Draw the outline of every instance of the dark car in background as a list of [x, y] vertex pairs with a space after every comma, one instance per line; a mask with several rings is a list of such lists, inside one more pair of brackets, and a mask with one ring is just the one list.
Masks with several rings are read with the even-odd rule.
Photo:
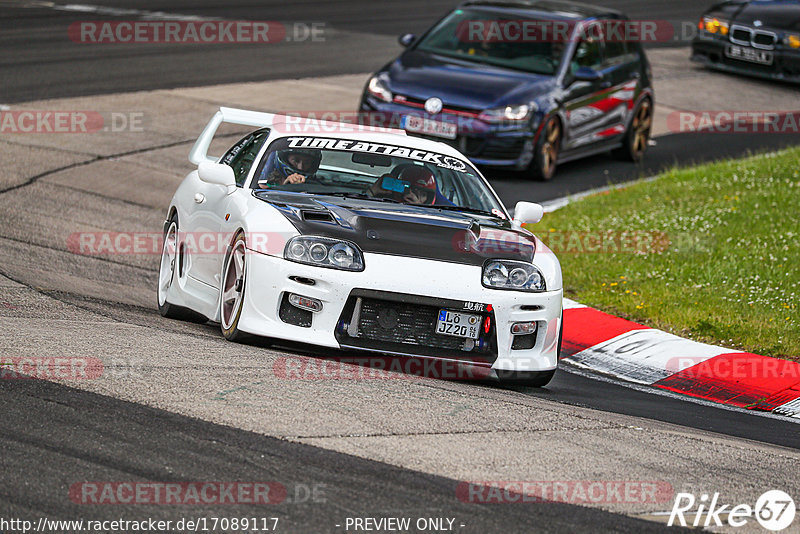
[[429, 137], [452, 144], [478, 165], [509, 168], [527, 172], [535, 178], [547, 180], [553, 177], [558, 163], [613, 150], [628, 160], [639, 162], [647, 149], [652, 122], [654, 100], [650, 67], [640, 41], [606, 37], [616, 32], [608, 28], [629, 23], [627, 17], [617, 11], [569, 2], [550, 1], [518, 2], [467, 1], [458, 6], [419, 38], [409, 33], [399, 38], [406, 51], [371, 77], [363, 92], [360, 111], [392, 121], [412, 135]]
[[725, 2], [714, 5], [703, 14], [698, 24], [698, 32], [692, 43], [692, 60], [717, 69], [735, 73], [793, 82], [800, 82], [800, 0], [760, 0], [744, 2]]

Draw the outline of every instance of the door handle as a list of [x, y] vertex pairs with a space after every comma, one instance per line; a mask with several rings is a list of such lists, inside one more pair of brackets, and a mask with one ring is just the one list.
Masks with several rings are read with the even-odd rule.
[[611, 87], [611, 82], [608, 80], [603, 80], [600, 84], [601, 89], [606, 89]]
[[195, 203], [200, 204], [204, 202], [206, 198], [203, 194], [198, 192], [198, 193], [195, 194], [194, 199]]

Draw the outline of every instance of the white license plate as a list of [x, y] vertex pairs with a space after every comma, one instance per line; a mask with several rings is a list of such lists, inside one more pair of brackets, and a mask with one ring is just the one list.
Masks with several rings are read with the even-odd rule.
[[402, 127], [409, 132], [429, 135], [453, 139], [457, 138], [457, 125], [452, 123], [436, 121], [413, 115], [409, 115], [402, 118]]
[[728, 45], [725, 50], [726, 57], [755, 63], [769, 65], [773, 63], [773, 53], [768, 51], [760, 50], [754, 48], [735, 45]]
[[479, 331], [481, 324], [481, 316], [450, 311], [448, 310], [440, 310], [436, 327], [436, 333], [458, 337], [476, 339], [479, 337]]

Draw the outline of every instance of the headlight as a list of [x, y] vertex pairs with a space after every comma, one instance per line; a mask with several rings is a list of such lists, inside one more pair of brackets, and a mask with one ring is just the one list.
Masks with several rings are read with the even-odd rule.
[[304, 236], [298, 236], [291, 239], [285, 247], [284, 258], [291, 261], [323, 267], [354, 271], [364, 271], [364, 266], [363, 256], [357, 245], [352, 243], [324, 237]]
[[729, 30], [728, 23], [720, 20], [715, 17], [702, 17], [698, 25], [698, 29], [714, 34], [727, 35]]
[[368, 84], [368, 90], [371, 95], [385, 102], [392, 102], [393, 96], [391, 92], [388, 88], [384, 80], [377, 76], [371, 78]]
[[506, 121], [520, 121], [527, 120], [530, 116], [537, 108], [535, 104], [522, 104], [524, 105], [502, 107], [486, 110], [480, 113], [478, 118], [486, 122], [494, 123]]
[[491, 260], [484, 265], [482, 277], [482, 284], [489, 288], [537, 292], [546, 291], [545, 280], [540, 270], [530, 263], [508, 260]]
[[784, 45], [790, 48], [796, 49], [800, 48], [800, 35], [796, 34], [789, 34], [785, 36], [783, 41]]

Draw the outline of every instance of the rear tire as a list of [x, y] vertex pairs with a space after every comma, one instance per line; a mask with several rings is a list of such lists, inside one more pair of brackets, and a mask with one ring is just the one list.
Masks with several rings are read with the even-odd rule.
[[649, 142], [652, 125], [652, 104], [649, 98], [645, 98], [640, 102], [635, 111], [629, 127], [624, 136], [622, 146], [614, 151], [614, 155], [620, 159], [637, 163], [642, 161], [648, 146]]
[[188, 308], [172, 304], [167, 301], [167, 294], [178, 276], [176, 272], [179, 261], [178, 219], [176, 213], [170, 220], [164, 235], [159, 273], [157, 293], [157, 300], [159, 312], [163, 317], [200, 323], [208, 322], [206, 317]]
[[562, 136], [561, 123], [557, 117], [551, 116], [545, 123], [541, 130], [540, 135], [534, 148], [534, 156], [529, 168], [533, 178], [542, 181], [550, 181], [555, 175], [559, 150]]

